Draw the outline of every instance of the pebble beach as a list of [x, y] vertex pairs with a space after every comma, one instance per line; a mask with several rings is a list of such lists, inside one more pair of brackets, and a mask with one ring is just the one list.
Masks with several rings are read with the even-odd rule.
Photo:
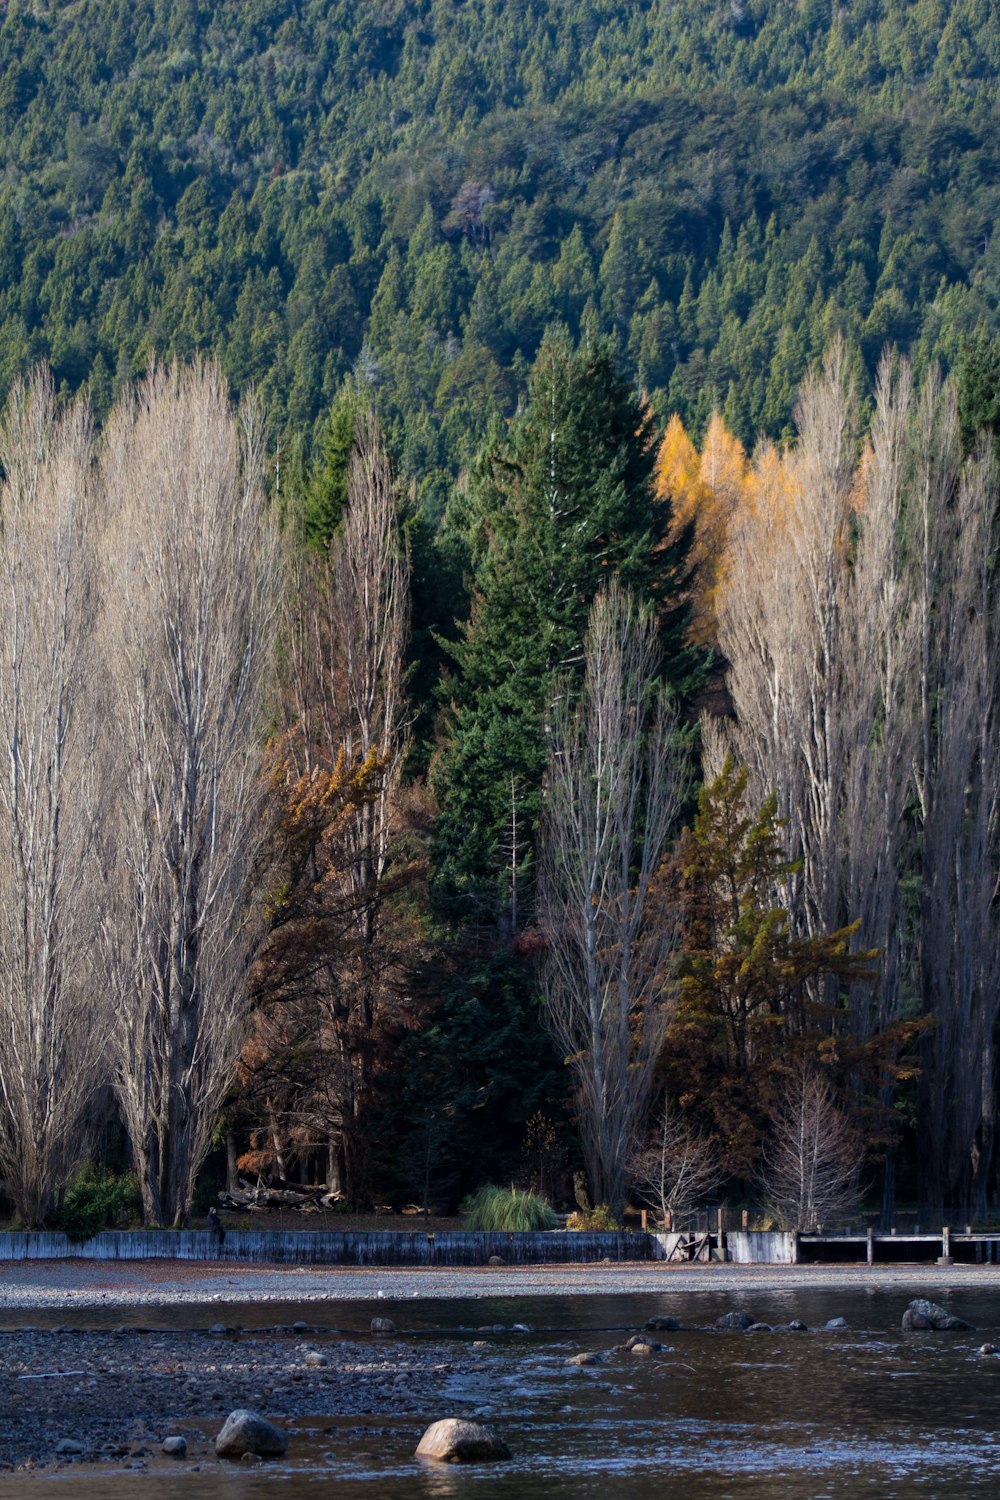
[[298, 1267], [174, 1261], [98, 1262], [71, 1259], [0, 1263], [0, 1313], [44, 1309], [64, 1311], [114, 1307], [159, 1307], [237, 1302], [325, 1302], [421, 1298], [454, 1298], [606, 1295], [700, 1291], [743, 1293], [823, 1287], [840, 1288], [896, 1287], [920, 1295], [922, 1289], [972, 1286], [1000, 1290], [1000, 1266], [865, 1265], [668, 1265], [661, 1262], [627, 1262], [612, 1264], [460, 1268], [368, 1268], [329, 1266]]

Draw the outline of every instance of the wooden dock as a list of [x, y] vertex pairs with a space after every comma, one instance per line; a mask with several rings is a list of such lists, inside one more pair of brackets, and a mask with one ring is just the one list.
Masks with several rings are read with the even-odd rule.
[[940, 1231], [899, 1233], [868, 1230], [863, 1233], [842, 1235], [802, 1234], [798, 1236], [798, 1263], [835, 1259], [856, 1261], [871, 1264], [899, 1262], [934, 1262], [944, 1265], [956, 1263], [973, 1264], [1000, 1264], [1000, 1233], [973, 1232], [970, 1226], [961, 1232], [944, 1226]]

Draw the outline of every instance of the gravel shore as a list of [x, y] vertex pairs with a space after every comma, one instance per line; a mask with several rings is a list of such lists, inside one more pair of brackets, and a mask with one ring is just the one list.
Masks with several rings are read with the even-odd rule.
[[1000, 1266], [889, 1265], [885, 1266], [669, 1265], [645, 1262], [616, 1264], [481, 1268], [381, 1268], [256, 1266], [178, 1261], [106, 1262], [57, 1260], [0, 1263], [0, 1310], [51, 1310], [71, 1314], [74, 1310], [199, 1305], [233, 1302], [331, 1302], [391, 1299], [568, 1296], [698, 1292], [745, 1293], [815, 1288], [852, 1289], [887, 1288], [912, 1289], [911, 1295], [956, 1289], [1000, 1290]]
[[230, 1411], [243, 1406], [265, 1413], [271, 1420], [315, 1439], [328, 1427], [386, 1412], [404, 1426], [411, 1422], [414, 1445], [422, 1429], [427, 1408], [448, 1416], [464, 1409], [445, 1389], [453, 1371], [454, 1345], [381, 1338], [342, 1340], [302, 1329], [242, 1330], [221, 1328], [217, 1331], [166, 1332], [121, 1328], [104, 1332], [63, 1329], [0, 1331], [0, 1352], [5, 1378], [4, 1420], [0, 1427], [0, 1469], [30, 1471], [80, 1464], [139, 1470], [174, 1463], [162, 1456], [161, 1445], [168, 1436], [185, 1437], [187, 1467], [215, 1462], [213, 1441]]

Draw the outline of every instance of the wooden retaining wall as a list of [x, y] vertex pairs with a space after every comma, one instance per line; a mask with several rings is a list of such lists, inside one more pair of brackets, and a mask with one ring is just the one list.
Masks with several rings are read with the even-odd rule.
[[740, 1263], [797, 1264], [798, 1259], [798, 1236], [793, 1233], [774, 1231], [741, 1231], [728, 1231], [726, 1238], [729, 1262]]
[[0, 1233], [0, 1262], [70, 1258], [117, 1261], [164, 1259], [272, 1264], [372, 1266], [483, 1266], [495, 1255], [511, 1265], [640, 1261], [663, 1258], [657, 1236], [636, 1232], [599, 1233], [558, 1231], [497, 1233], [452, 1231], [257, 1231], [227, 1230], [221, 1254], [214, 1236], [206, 1231], [105, 1231], [88, 1240], [72, 1241], [63, 1232]]

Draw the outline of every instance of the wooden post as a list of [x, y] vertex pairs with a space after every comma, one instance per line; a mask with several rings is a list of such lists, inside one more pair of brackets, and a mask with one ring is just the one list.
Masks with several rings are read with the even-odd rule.
[[647, 1211], [644, 1207], [641, 1211], [641, 1229], [644, 1234], [647, 1230]]
[[944, 1265], [948, 1265], [952, 1264], [952, 1258], [950, 1252], [950, 1227], [944, 1226], [941, 1233], [942, 1254], [938, 1259], [938, 1263]]
[[748, 1210], [744, 1209], [741, 1216], [741, 1227], [743, 1231], [747, 1231], [749, 1218]]
[[667, 1232], [671, 1232], [673, 1229], [673, 1212], [669, 1207], [666, 1211], [665, 1222], [665, 1228]]
[[867, 1265], [874, 1265], [874, 1232], [872, 1227], [868, 1227], [866, 1234], [866, 1245]]

